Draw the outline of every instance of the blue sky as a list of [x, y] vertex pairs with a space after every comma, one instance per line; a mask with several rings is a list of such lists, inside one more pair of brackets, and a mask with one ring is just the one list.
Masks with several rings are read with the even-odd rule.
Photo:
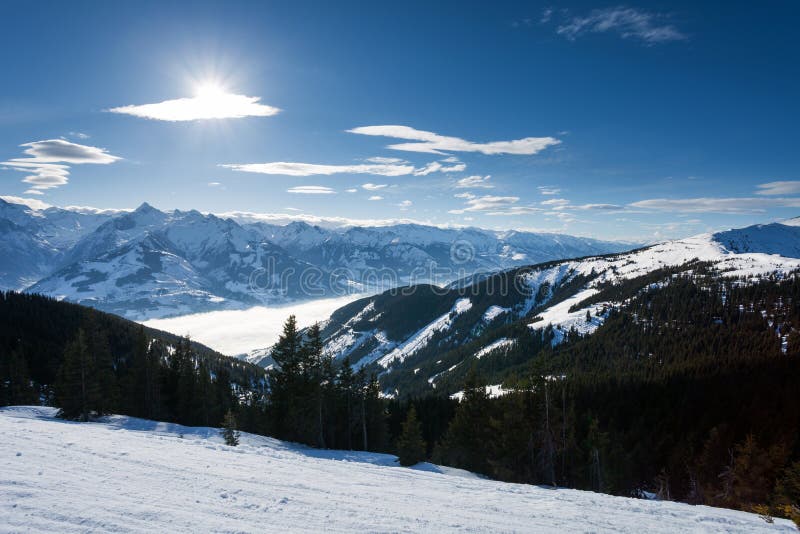
[[217, 3], [119, 2], [4, 2], [0, 3], [0, 196], [27, 198], [57, 206], [134, 207], [145, 200], [163, 209], [195, 209], [217, 213], [248, 211], [314, 221], [365, 222], [406, 219], [429, 223], [556, 231], [606, 238], [652, 240], [800, 215], [800, 170], [797, 124], [800, 114], [800, 45], [797, 34], [800, 6], [797, 2], [646, 2], [642, 3], [462, 2], [221, 2]]

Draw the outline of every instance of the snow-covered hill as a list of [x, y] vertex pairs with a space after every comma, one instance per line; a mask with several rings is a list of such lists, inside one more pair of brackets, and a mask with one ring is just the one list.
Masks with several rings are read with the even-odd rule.
[[794, 525], [782, 519], [770, 524], [753, 514], [709, 507], [615, 497], [595, 493], [503, 483], [483, 479], [466, 472], [423, 463], [411, 469], [396, 466], [394, 457], [380, 454], [310, 449], [264, 437], [243, 434], [240, 447], [225, 447], [215, 428], [196, 428], [118, 416], [109, 417], [98, 423], [72, 423], [53, 419], [54, 409], [38, 407], [9, 407], [0, 409], [0, 504], [1, 530], [47, 532], [323, 532], [665, 532], [796, 532]]
[[0, 200], [0, 289], [24, 289], [78, 302], [137, 319], [143, 319], [223, 309], [238, 309], [259, 304], [273, 305], [383, 289], [405, 283], [435, 280], [442, 284], [477, 272], [492, 271], [539, 261], [624, 250], [629, 245], [554, 234], [534, 234], [473, 229], [445, 229], [411, 224], [382, 227], [354, 227], [332, 230], [297, 222], [283, 226], [222, 218], [193, 210], [164, 212], [145, 204], [131, 211], [47, 208], [38, 210]]
[[717, 277], [757, 279], [771, 273], [785, 273], [800, 269], [800, 229], [777, 223], [671, 241], [625, 253], [553, 262], [514, 269], [486, 277], [472, 277], [443, 289], [420, 285], [410, 290], [389, 292], [357, 301], [336, 311], [324, 325], [325, 347], [328, 353], [339, 358], [347, 357], [357, 366], [370, 366], [392, 382], [400, 381], [399, 375], [413, 373], [419, 382], [426, 378], [430, 389], [447, 373], [462, 372], [464, 363], [493, 351], [504, 350], [519, 340], [508, 339], [507, 324], [526, 323], [530, 332], [548, 333], [554, 344], [560, 343], [568, 331], [590, 334], [603, 324], [609, 310], [624, 303], [596, 299], [602, 288], [668, 268], [685, 272], [699, 263], [708, 264]]

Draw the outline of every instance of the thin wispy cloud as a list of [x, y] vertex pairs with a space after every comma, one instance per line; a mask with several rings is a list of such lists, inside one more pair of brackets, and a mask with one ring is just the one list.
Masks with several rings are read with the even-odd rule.
[[379, 125], [358, 127], [348, 130], [348, 132], [362, 135], [386, 137], [405, 140], [414, 142], [399, 143], [388, 145], [388, 149], [445, 155], [449, 152], [476, 152], [491, 155], [502, 154], [533, 155], [551, 146], [559, 144], [561, 140], [551, 137], [531, 137], [508, 141], [496, 141], [485, 143], [478, 143], [456, 137], [446, 136], [401, 125]]
[[609, 8], [592, 10], [587, 16], [577, 16], [573, 17], [557, 27], [556, 32], [569, 40], [573, 40], [590, 33], [613, 33], [625, 39], [634, 39], [650, 44], [687, 40], [688, 36], [673, 25], [666, 22], [663, 15], [648, 12], [634, 8], [621, 6]]
[[386, 164], [393, 164], [408, 163], [407, 161], [401, 158], [389, 157], [371, 157], [364, 160], [371, 163]]
[[473, 175], [458, 180], [455, 184], [455, 188], [482, 188], [487, 189], [495, 187], [489, 181], [492, 177], [489, 175], [483, 176], [477, 175]]
[[190, 97], [167, 100], [155, 103], [138, 105], [128, 105], [116, 107], [106, 110], [111, 113], [124, 114], [142, 118], [173, 122], [218, 119], [225, 119], [251, 117], [266, 117], [275, 115], [281, 111], [279, 108], [260, 103], [261, 98], [243, 95], [215, 91]]
[[380, 184], [366, 183], [362, 185], [362, 188], [369, 191], [374, 191], [382, 189], [388, 187], [388, 185], [386, 184]]
[[541, 202], [542, 205], [547, 206], [554, 209], [562, 208], [570, 204], [569, 200], [562, 198], [556, 198], [552, 199], [549, 199]]
[[287, 193], [300, 194], [311, 194], [315, 195], [324, 194], [334, 194], [337, 192], [329, 187], [321, 186], [298, 186], [287, 189]]
[[268, 162], [266, 163], [232, 164], [222, 164], [221, 167], [227, 168], [237, 171], [272, 175], [301, 176], [346, 174], [363, 174], [392, 177], [413, 175], [424, 176], [436, 172], [461, 172], [467, 167], [463, 163], [447, 166], [437, 162], [433, 162], [422, 167], [418, 168], [408, 163], [378, 163], [339, 165], [320, 164], [297, 162]]
[[520, 198], [516, 196], [497, 196], [488, 195], [484, 196], [469, 198], [465, 204], [464, 208], [449, 210], [449, 214], [461, 214], [473, 212], [482, 212], [490, 216], [501, 216], [524, 215], [535, 213], [541, 213], [543, 209], [533, 206], [521, 206], [515, 205], [519, 202]]
[[42, 191], [59, 187], [68, 184], [71, 166], [85, 164], [109, 164], [122, 159], [109, 153], [103, 148], [78, 144], [61, 139], [49, 139], [22, 144], [23, 152], [28, 157], [11, 159], [0, 163], [10, 169], [28, 174], [22, 181], [31, 186], [27, 193], [32, 194], [42, 194]]
[[762, 213], [771, 208], [800, 208], [800, 198], [777, 198], [755, 197], [722, 198], [710, 197], [700, 197], [698, 198], [670, 199], [662, 198], [641, 200], [629, 204], [629, 207], [664, 212], [699, 213], [742, 214]]
[[333, 165], [292, 162], [270, 162], [266, 163], [236, 164], [224, 164], [220, 166], [237, 171], [274, 175], [301, 176], [347, 174], [367, 174], [385, 176], [400, 176], [413, 174], [415, 166], [404, 164], [366, 164], [344, 165]]
[[542, 195], [548, 196], [557, 195], [561, 193], [561, 189], [556, 187], [546, 186], [540, 186], [537, 188]]
[[776, 181], [757, 185], [757, 189], [756, 194], [769, 196], [774, 195], [787, 195], [800, 194], [800, 181]]
[[620, 205], [607, 203], [601, 203], [573, 204], [570, 200], [563, 198], [554, 198], [540, 202], [540, 205], [545, 206], [555, 214], [560, 212], [561, 213], [578, 210], [583, 211], [600, 210], [598, 211], [609, 210], [621, 210], [625, 207]]
[[463, 172], [466, 168], [466, 164], [460, 162], [449, 165], [444, 165], [440, 162], [432, 162], [419, 169], [414, 172], [414, 175], [421, 176], [425, 176], [435, 172], [440, 172], [444, 173], [453, 172]]
[[414, 203], [410, 200], [404, 200], [397, 204], [401, 211], [404, 211], [410, 208], [413, 204]]
[[379, 195], [373, 195], [368, 198], [369, 201], [376, 201], [383, 200], [383, 197]]

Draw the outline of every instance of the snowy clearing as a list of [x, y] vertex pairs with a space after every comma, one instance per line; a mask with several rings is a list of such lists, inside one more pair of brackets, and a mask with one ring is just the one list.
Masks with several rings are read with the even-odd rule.
[[72, 423], [53, 419], [54, 409], [37, 407], [0, 408], [0, 531], [75, 532], [99, 531], [108, 532], [297, 532], [301, 531], [356, 532], [558, 532], [571, 531], [612, 532], [797, 532], [787, 520], [768, 524], [754, 514], [697, 506], [622, 498], [573, 490], [560, 490], [488, 481], [465, 472], [422, 463], [414, 469], [396, 467], [392, 455], [316, 450], [244, 433], [239, 448], [225, 447], [215, 429], [187, 427], [119, 416], [109, 417], [98, 423]]
[[258, 306], [243, 310], [219, 311], [186, 315], [165, 319], [156, 319], [142, 322], [147, 326], [179, 335], [189, 335], [192, 339], [226, 355], [237, 355], [268, 347], [276, 342], [289, 315], [296, 315], [299, 327], [303, 328], [328, 319], [332, 312], [353, 301], [368, 295], [366, 294], [355, 294], [337, 298], [316, 300], [292, 305], [273, 307]]

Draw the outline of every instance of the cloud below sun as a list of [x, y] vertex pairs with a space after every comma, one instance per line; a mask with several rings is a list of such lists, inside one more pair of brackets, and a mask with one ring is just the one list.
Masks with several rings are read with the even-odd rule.
[[106, 111], [113, 113], [125, 114], [148, 119], [174, 122], [185, 121], [273, 116], [280, 112], [279, 108], [260, 103], [261, 98], [230, 93], [216, 87], [207, 87], [199, 89], [196, 96], [167, 100], [155, 103], [138, 105], [128, 105], [111, 108]]

